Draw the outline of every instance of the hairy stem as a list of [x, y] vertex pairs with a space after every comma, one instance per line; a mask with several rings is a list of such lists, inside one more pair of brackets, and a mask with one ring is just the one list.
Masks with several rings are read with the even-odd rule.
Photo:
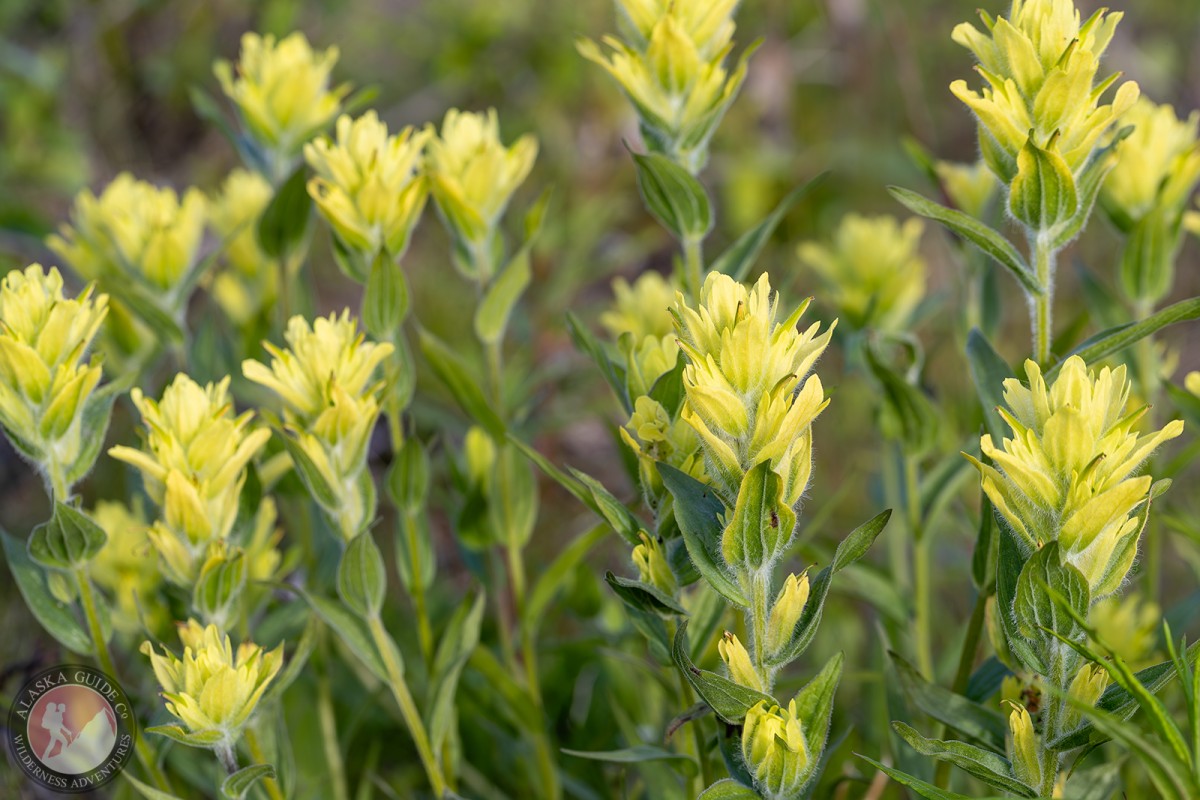
[[433, 634], [428, 614], [425, 589], [419, 561], [420, 557], [419, 538], [420, 534], [419, 519], [419, 511], [405, 511], [404, 526], [409, 554], [410, 572], [410, 589], [416, 617], [419, 643], [424, 661], [427, 667], [432, 664], [434, 649]]
[[917, 661], [921, 673], [930, 681], [934, 678], [934, 669], [932, 648], [932, 543], [926, 535], [920, 504], [920, 476], [916, 458], [904, 453], [904, 488], [907, 525], [912, 542], [913, 550], [915, 620], [914, 631]]
[[703, 281], [703, 271], [702, 236], [692, 235], [685, 235], [682, 243], [684, 262], [684, 287], [692, 303], [699, 303], [700, 291]]
[[765, 692], [769, 693], [773, 682], [773, 672], [765, 663], [765, 644], [769, 613], [771, 574], [769, 568], [763, 568], [749, 575], [751, 594], [750, 620], [752, 627], [752, 637], [754, 665]]
[[1034, 350], [1034, 358], [1040, 365], [1047, 365], [1051, 356], [1051, 345], [1053, 333], [1052, 320], [1052, 312], [1054, 275], [1057, 253], [1046, 234], [1036, 234], [1031, 241], [1034, 253], [1036, 278], [1042, 290], [1040, 294], [1032, 297], [1031, 304]]

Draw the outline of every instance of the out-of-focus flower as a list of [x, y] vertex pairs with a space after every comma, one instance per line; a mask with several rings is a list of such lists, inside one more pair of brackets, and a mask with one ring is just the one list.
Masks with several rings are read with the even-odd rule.
[[631, 284], [623, 278], [617, 278], [612, 285], [614, 296], [613, 306], [600, 315], [600, 322], [615, 340], [622, 336], [629, 333], [636, 342], [648, 337], [663, 338], [675, 336], [671, 310], [674, 304], [677, 288], [660, 273], [649, 271], [642, 274]]
[[185, 648], [181, 659], [165, 649], [162, 655], [155, 653], [150, 642], [144, 642], [140, 648], [142, 653], [150, 658], [154, 673], [162, 689], [167, 711], [181, 721], [187, 730], [182, 738], [195, 746], [230, 747], [236, 742], [266, 689], [283, 664], [283, 644], [268, 653], [252, 642], [244, 642], [234, 649], [229, 638], [214, 625], [203, 627], [192, 619], [178, 631]]
[[1106, 179], [1101, 192], [1101, 203], [1108, 216], [1126, 237], [1121, 272], [1123, 288], [1130, 297], [1152, 303], [1165, 297], [1172, 289], [1175, 261], [1182, 245], [1187, 205], [1200, 178], [1200, 112], [1194, 112], [1185, 120], [1178, 119], [1171, 105], [1157, 105], [1142, 97], [1122, 119], [1122, 125], [1134, 126], [1132, 132], [1118, 150], [1116, 163]]
[[797, 796], [812, 775], [815, 765], [793, 699], [786, 709], [762, 701], [747, 712], [742, 733], [742, 756], [754, 779], [755, 787], [764, 796], [773, 800]]
[[990, 466], [968, 456], [981, 472], [983, 488], [1010, 528], [1026, 554], [1051, 541], [1058, 541], [1063, 558], [1083, 574], [1095, 599], [1110, 594], [1120, 586], [1133, 563], [1143, 522], [1135, 512], [1148, 500], [1152, 477], [1131, 475], [1159, 445], [1181, 434], [1183, 422], [1176, 419], [1157, 431], [1139, 436], [1133, 429], [1148, 407], [1125, 412], [1130, 389], [1124, 366], [1091, 374], [1081, 358], [1074, 356], [1065, 361], [1052, 387], [1048, 387], [1036, 362], [1027, 361], [1028, 388], [1015, 379], [1005, 380], [1005, 406], [999, 410], [1014, 435], [997, 446], [989, 435], [981, 437], [981, 450], [996, 466]]
[[634, 547], [632, 559], [639, 572], [642, 581], [658, 588], [669, 595], [674, 595], [678, 588], [678, 582], [670, 566], [663, 541], [644, 532], [638, 533], [642, 543]]
[[300, 467], [301, 476], [309, 483], [314, 495], [337, 525], [341, 534], [348, 541], [370, 521], [374, 512], [374, 490], [366, 465], [369, 437], [381, 412], [380, 399], [381, 382], [371, 383], [376, 368], [393, 350], [391, 343], [367, 343], [347, 309], [342, 314], [318, 319], [311, 325], [300, 315], [289, 320], [285, 337], [290, 349], [283, 350], [269, 343], [263, 344], [272, 356], [271, 367], [250, 359], [242, 363], [244, 376], [272, 390], [284, 401], [287, 426], [307, 464]]
[[944, 192], [956, 208], [977, 219], [983, 219], [987, 208], [1000, 186], [995, 175], [983, 160], [969, 164], [941, 161], [935, 162], [935, 170]]
[[339, 57], [338, 49], [333, 47], [315, 53], [303, 33], [295, 32], [278, 41], [273, 35], [244, 34], [241, 41], [241, 52], [236, 66], [219, 60], [213, 68], [224, 92], [235, 105], [243, 127], [265, 153], [273, 154], [270, 178], [275, 182], [285, 176], [291, 161], [300, 151], [302, 146], [332, 121], [339, 114], [342, 100], [349, 91], [348, 83], [330, 89], [331, 72]]
[[130, 508], [119, 502], [101, 500], [90, 513], [91, 518], [106, 532], [108, 539], [104, 546], [88, 565], [91, 576], [95, 583], [106, 590], [115, 602], [115, 612], [112, 616], [114, 627], [125, 633], [133, 633], [141, 629], [140, 616], [145, 613], [148, 623], [152, 628], [167, 618], [162, 605], [152, 601], [163, 580], [157, 564], [157, 554], [148, 535], [149, 525], [139, 501]]
[[104, 434], [93, 427], [107, 423], [107, 418], [84, 421], [103, 372], [98, 360], [86, 361], [86, 354], [108, 310], [108, 295], [95, 295], [91, 285], [74, 300], [63, 295], [63, 280], [57, 269], [44, 270], [40, 263], [9, 272], [0, 285], [0, 422], [12, 443], [41, 469], [55, 498], [66, 502], [72, 486], [90, 470], [100, 447], [93, 441]]
[[59, 234], [48, 237], [48, 246], [66, 260], [79, 275], [88, 280], [132, 280], [151, 291], [166, 309], [177, 312], [186, 298], [181, 291], [191, 286], [188, 279], [196, 267], [206, 219], [206, 200], [196, 188], [187, 190], [181, 199], [172, 188], [159, 188], [123, 172], [109, 184], [98, 197], [86, 188], [76, 196], [69, 223], [61, 226]]
[[1141, 669], [1159, 661], [1155, 650], [1162, 623], [1162, 611], [1156, 603], [1135, 592], [1127, 595], [1114, 595], [1104, 599], [1092, 607], [1089, 614], [1089, 622], [1106, 645], [1115, 649], [1115, 653], [1135, 670]]
[[496, 229], [514, 192], [524, 181], [533, 167], [538, 151], [537, 139], [529, 134], [523, 135], [507, 148], [500, 139], [498, 119], [494, 108], [483, 114], [450, 109], [445, 116], [440, 133], [429, 139], [426, 149], [425, 166], [435, 204], [460, 253], [459, 264], [471, 277], [490, 279], [495, 267], [491, 250]]
[[708, 143], [745, 79], [749, 53], [744, 54], [731, 75], [723, 64], [733, 47], [732, 40], [737, 0], [672, 0], [617, 0], [625, 42], [604, 36], [607, 53], [591, 40], [581, 40], [576, 44], [581, 55], [605, 68], [620, 85], [636, 109], [647, 146], [664, 153], [695, 175], [707, 161]]
[[1185, 378], [1185, 387], [1187, 391], [1200, 398], [1200, 372], [1192, 371]]
[[924, 296], [926, 265], [918, 251], [924, 227], [920, 219], [910, 219], [901, 224], [891, 216], [869, 217], [850, 213], [842, 219], [830, 244], [806, 243], [799, 247], [799, 259], [819, 276], [827, 291], [828, 301], [848, 323], [856, 328], [870, 328], [898, 333], [906, 329], [916, 308]]
[[211, 542], [227, 539], [236, 520], [240, 495], [246, 478], [246, 467], [270, 437], [267, 429], [250, 430], [252, 411], [234, 417], [232, 402], [228, 395], [229, 378], [202, 387], [185, 374], [178, 374], [157, 403], [135, 388], [130, 395], [142, 416], [145, 429], [144, 451], [125, 446], [112, 447], [110, 455], [137, 468], [142, 474], [147, 492], [163, 513], [148, 534], [161, 555], [167, 576], [180, 585], [190, 586]]
[[256, 230], [258, 221], [274, 193], [268, 181], [258, 173], [238, 168], [230, 172], [217, 195], [210, 199], [209, 216], [211, 227], [225, 241], [224, 258], [228, 268], [215, 276], [211, 293], [232, 321], [239, 326], [245, 325], [276, 300], [280, 273], [259, 245]]
[[406, 248], [410, 234], [424, 207], [427, 192], [425, 182], [418, 173], [422, 151], [433, 133], [428, 130], [416, 132], [408, 126], [392, 137], [373, 110], [356, 119], [343, 115], [336, 122], [336, 140], [319, 139], [305, 146], [303, 154], [316, 175], [308, 182], [308, 190], [323, 215], [346, 247], [363, 255], [368, 265], [380, 251], [398, 259]]

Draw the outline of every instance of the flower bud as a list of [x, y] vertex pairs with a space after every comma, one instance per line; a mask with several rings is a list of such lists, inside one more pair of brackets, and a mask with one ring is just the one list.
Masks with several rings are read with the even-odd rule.
[[1133, 563], [1143, 523], [1137, 511], [1148, 501], [1152, 478], [1131, 475], [1159, 445], [1181, 434], [1184, 423], [1175, 420], [1156, 432], [1139, 435], [1132, 429], [1146, 412], [1146, 406], [1127, 414], [1125, 410], [1130, 389], [1124, 365], [1092, 374], [1077, 355], [1065, 360], [1052, 388], [1047, 387], [1037, 363], [1027, 360], [1028, 388], [1015, 379], [1005, 380], [1005, 405], [1000, 412], [1014, 435], [997, 446], [988, 434], [981, 438], [981, 450], [996, 466], [971, 459], [981, 473], [983, 488], [1026, 554], [1048, 541], [1058, 541], [1064, 560], [1077, 568], [1087, 580], [1093, 600], [1110, 594], [1120, 586]]
[[445, 116], [440, 134], [431, 137], [426, 148], [425, 169], [430, 181], [430, 189], [442, 219], [460, 251], [459, 266], [471, 278], [490, 279], [494, 270], [492, 248], [496, 229], [512, 195], [530, 173], [539, 148], [536, 138], [526, 133], [508, 148], [500, 140], [498, 119], [494, 108], [485, 113], [472, 113], [451, 109]]
[[1009, 753], [1015, 778], [1029, 786], [1041, 786], [1041, 765], [1038, 755], [1037, 735], [1034, 730], [1031, 716], [1024, 706], [1015, 705], [1009, 715]]
[[381, 412], [380, 397], [382, 382], [370, 383], [377, 367], [394, 349], [390, 343], [367, 343], [347, 309], [342, 314], [318, 319], [311, 326], [301, 315], [290, 319], [285, 336], [289, 350], [263, 343], [273, 358], [270, 367], [250, 359], [242, 363], [245, 377], [274, 391], [285, 403], [285, 421], [294, 460], [301, 459], [296, 468], [347, 542], [372, 520], [375, 510], [374, 487], [366, 468], [369, 439]]
[[719, 655], [728, 668], [730, 677], [734, 682], [757, 691], [764, 691], [763, 683], [761, 678], [754, 666], [747, 650], [736, 636], [727, 630], [718, 644]]
[[869, 217], [849, 213], [841, 221], [830, 244], [805, 243], [798, 250], [800, 261], [816, 274], [826, 289], [826, 301], [854, 328], [869, 328], [891, 332], [902, 332], [907, 329], [914, 311], [924, 296], [926, 265], [918, 251], [924, 225], [919, 219], [910, 219], [901, 224], [891, 216]]
[[372, 110], [357, 119], [344, 115], [337, 120], [335, 142], [322, 138], [304, 146], [305, 157], [317, 176], [308, 182], [308, 191], [322, 214], [346, 248], [360, 255], [368, 266], [380, 252], [384, 252], [397, 259], [405, 252], [410, 234], [425, 206], [426, 184], [418, 175], [421, 153], [431, 135], [429, 130], [415, 132], [410, 126], [389, 137], [387, 127]]
[[1185, 389], [1192, 394], [1200, 398], [1200, 372], [1194, 371], [1188, 374], [1185, 378]]
[[671, 0], [620, 0], [618, 7], [626, 43], [608, 36], [602, 40], [610, 51], [606, 52], [589, 39], [576, 43], [580, 54], [607, 70], [620, 85], [637, 111], [646, 143], [695, 174], [706, 164], [709, 140], [738, 93], [746, 75], [749, 52], [743, 55], [731, 76], [724, 63], [733, 47], [735, 0]]
[[815, 765], [797, 715], [795, 699], [786, 710], [778, 706], [770, 706], [763, 700], [748, 711], [745, 718], [742, 737], [742, 752], [744, 763], [754, 779], [755, 787], [767, 800], [780, 800], [797, 796], [812, 775]]
[[[706, 470], [727, 507], [732, 507], [741, 490], [744, 475], [760, 463], [768, 461], [781, 482], [783, 503], [790, 508], [797, 507], [811, 474], [811, 424], [827, 404], [819, 377], [808, 373], [829, 342], [833, 326], [818, 336], [819, 322], [800, 334], [795, 327], [807, 304], [802, 304], [785, 321], [777, 322], [778, 298], [773, 295], [765, 273], [751, 290], [724, 274], [710, 273], [703, 286], [699, 306], [693, 309], [679, 293], [675, 307], [680, 344], [688, 360], [683, 377], [686, 399], [680, 416], [699, 434], [706, 458]], [[788, 529], [782, 545], [792, 534]]]
[[167, 577], [180, 585], [191, 586], [211, 543], [227, 539], [236, 519], [247, 466], [270, 437], [269, 429], [250, 430], [252, 411], [235, 417], [228, 393], [229, 379], [202, 387], [180, 372], [157, 403], [135, 388], [130, 395], [145, 424], [144, 451], [122, 445], [111, 448], [109, 455], [139, 469], [147, 492], [163, 514], [148, 534], [162, 557]]
[[[1087, 662], [1077, 672], [1068, 689], [1068, 695], [1088, 707], [1094, 707], [1109, 684], [1109, 673], [1102, 665]], [[1063, 719], [1060, 725], [1062, 731], [1070, 731], [1085, 720], [1084, 714], [1071, 704], [1067, 704], [1062, 711]]]
[[470, 426], [464, 439], [464, 454], [467, 477], [473, 485], [479, 487], [485, 492], [489, 490], [497, 457], [497, 453], [494, 440], [486, 431], [478, 426]]
[[74, 299], [64, 297], [62, 277], [56, 268], [45, 272], [39, 263], [7, 274], [0, 285], [0, 424], [19, 451], [40, 467], [56, 500], [67, 500], [72, 486], [92, 468], [104, 431], [94, 426], [107, 426], [108, 416], [85, 420], [102, 373], [98, 360], [86, 361], [85, 356], [108, 310], [108, 295], [95, 296], [90, 286]]
[[152, 294], [164, 309], [173, 315], [180, 313], [186, 301], [191, 276], [198, 263], [206, 216], [206, 203], [203, 193], [191, 188], [180, 198], [173, 189], [157, 187], [121, 172], [98, 197], [85, 189], [76, 196], [70, 222], [47, 240], [48, 246], [67, 261], [78, 274], [88, 280], [132, 281]]
[[242, 643], [235, 651], [228, 637], [214, 625], [203, 627], [192, 619], [178, 631], [185, 648], [180, 659], [164, 648], [161, 655], [155, 653], [149, 640], [139, 650], [150, 658], [154, 673], [162, 689], [167, 711], [181, 721], [187, 730], [176, 737], [196, 746], [217, 747], [231, 745], [237, 740], [270, 682], [278, 672], [283, 663], [283, 645], [269, 652], [250, 642]]
[[330, 90], [330, 74], [339, 56], [338, 48], [332, 47], [320, 53], [314, 52], [304, 35], [297, 31], [278, 41], [273, 35], [244, 34], [241, 41], [241, 51], [236, 67], [225, 61], [216, 62], [214, 71], [224, 93], [235, 105], [243, 128], [258, 147], [269, 178], [275, 183], [290, 173], [292, 160], [304, 144], [338, 115], [342, 100], [349, 91], [348, 83]]
[[784, 581], [771, 610], [767, 630], [767, 649], [771, 654], [780, 654], [790, 643], [797, 624], [802, 615], [810, 593], [810, 585], [807, 573], [800, 576], [792, 574]]
[[642, 543], [635, 547], [632, 554], [633, 561], [638, 570], [642, 581], [657, 587], [669, 595], [674, 595], [678, 588], [677, 580], [669, 564], [666, 551], [661, 539], [651, 537], [645, 531], [638, 533]]

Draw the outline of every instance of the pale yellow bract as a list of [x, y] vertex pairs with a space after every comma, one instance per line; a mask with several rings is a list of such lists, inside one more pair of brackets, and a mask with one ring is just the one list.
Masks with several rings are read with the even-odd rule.
[[258, 243], [257, 223], [274, 194], [271, 184], [258, 173], [239, 168], [231, 171], [216, 194], [209, 199], [209, 224], [225, 243], [223, 257], [229, 268], [218, 273], [213, 280], [212, 293], [224, 312], [239, 326], [245, 325], [259, 312], [273, 303], [278, 293], [279, 273]]
[[755, 780], [755, 787], [767, 800], [780, 800], [796, 796], [812, 774], [815, 764], [810, 756], [809, 746], [797, 713], [796, 703], [794, 699], [785, 708], [762, 701], [747, 711], [742, 732], [742, 755]]
[[1074, 356], [1065, 361], [1052, 387], [1048, 387], [1036, 362], [1026, 361], [1028, 388], [1015, 379], [1005, 381], [1005, 406], [999, 410], [1013, 434], [997, 445], [988, 434], [981, 438], [981, 450], [996, 466], [987, 465], [969, 456], [982, 475], [982, 486], [1027, 553], [1051, 541], [1058, 541], [1064, 558], [1085, 576], [1094, 599], [1111, 593], [1122, 584], [1134, 560], [1142, 525], [1136, 511], [1148, 500], [1152, 477], [1132, 475], [1162, 443], [1178, 436], [1183, 431], [1183, 421], [1175, 420], [1153, 433], [1139, 434], [1133, 430], [1148, 408], [1125, 411], [1130, 389], [1124, 366], [1091, 373], [1081, 358]]
[[164, 648], [162, 654], [155, 653], [149, 640], [141, 645], [140, 651], [150, 658], [154, 673], [162, 689], [167, 711], [179, 719], [200, 744], [205, 742], [211, 746], [229, 746], [237, 740], [265, 691], [283, 664], [283, 644], [268, 652], [256, 644], [244, 642], [234, 649], [229, 637], [214, 625], [202, 626], [193, 619], [178, 631], [185, 648], [181, 659]]
[[1122, 119], [1122, 125], [1132, 126], [1133, 130], [1118, 150], [1117, 160], [1102, 189], [1101, 200], [1113, 220], [1125, 230], [1156, 211], [1176, 217], [1181, 216], [1200, 178], [1200, 112], [1194, 111], [1185, 119], [1179, 119], [1171, 105], [1157, 105], [1143, 96]]

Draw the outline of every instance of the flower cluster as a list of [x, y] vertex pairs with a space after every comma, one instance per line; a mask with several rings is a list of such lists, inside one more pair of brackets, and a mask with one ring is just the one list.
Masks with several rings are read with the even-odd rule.
[[1144, 520], [1137, 512], [1149, 499], [1152, 477], [1132, 474], [1159, 445], [1181, 434], [1184, 424], [1176, 419], [1158, 431], [1140, 435], [1133, 430], [1147, 407], [1125, 412], [1130, 389], [1124, 366], [1092, 373], [1077, 355], [1065, 361], [1052, 387], [1048, 387], [1036, 362], [1026, 361], [1028, 388], [1015, 379], [1005, 381], [1005, 407], [999, 410], [1014, 435], [997, 445], [988, 434], [981, 438], [981, 450], [995, 467], [972, 459], [982, 476], [982, 486], [1026, 553], [1057, 540], [1064, 560], [1080, 571], [1087, 581], [1093, 600], [1108, 595], [1120, 586], [1133, 563]]
[[[980, 91], [971, 90], [963, 79], [953, 82], [950, 90], [975, 113], [979, 122], [979, 140], [983, 157], [1002, 182], [1010, 187], [1010, 209], [1017, 218], [1032, 229], [1043, 230], [1063, 225], [1080, 210], [1078, 182], [1105, 134], [1136, 101], [1139, 87], [1133, 82], [1122, 83], [1110, 104], [1100, 104], [1105, 91], [1120, 79], [1117, 74], [1095, 83], [1100, 60], [1122, 15], [1101, 10], [1084, 22], [1072, 0], [1014, 0], [1008, 18], [994, 19], [981, 11], [986, 33], [965, 22], [953, 31], [953, 40], [972, 51], [979, 60], [978, 70], [988, 85]], [[1054, 173], [1056, 209], [1045, 208], [1031, 196], [1048, 173]]]
[[446, 115], [439, 135], [430, 139], [426, 148], [425, 169], [437, 208], [456, 245], [458, 266], [471, 277], [484, 280], [491, 279], [495, 267], [493, 249], [497, 226], [513, 194], [529, 174], [536, 159], [538, 146], [536, 138], [526, 133], [507, 148], [500, 139], [498, 118], [494, 109], [484, 113], [472, 113], [451, 109]]
[[220, 190], [209, 202], [209, 219], [211, 227], [225, 243], [223, 254], [227, 268], [214, 277], [211, 290], [214, 298], [228, 317], [239, 326], [244, 326], [264, 309], [273, 305], [279, 290], [279, 275], [277, 270], [269, 268], [270, 260], [259, 245], [257, 234], [257, 223], [273, 197], [273, 191], [268, 181], [258, 173], [236, 168], [227, 176]]
[[247, 466], [270, 437], [269, 429], [250, 429], [252, 411], [235, 416], [228, 392], [229, 378], [202, 387], [186, 375], [180, 373], [164, 391], [161, 401], [154, 401], [135, 388], [130, 395], [145, 424], [144, 450], [119, 445], [109, 450], [110, 455], [137, 468], [142, 474], [147, 492], [161, 510], [161, 517], [150, 529], [149, 536], [160, 555], [166, 576], [179, 585], [191, 586], [212, 543], [225, 541], [234, 527]]
[[203, 627], [192, 619], [178, 631], [185, 650], [181, 659], [164, 648], [162, 655], [155, 653], [149, 640], [141, 645], [141, 652], [150, 658], [154, 673], [162, 688], [167, 710], [187, 727], [172, 737], [196, 746], [228, 748], [237, 740], [267, 688], [281, 668], [283, 661], [283, 644], [268, 652], [256, 644], [245, 642], [234, 649], [229, 638], [214, 625]]
[[236, 67], [225, 61], [218, 61], [213, 69], [225, 94], [235, 105], [243, 127], [258, 147], [264, 171], [275, 183], [285, 177], [301, 147], [335, 118], [340, 110], [342, 100], [349, 91], [348, 84], [330, 89], [331, 72], [339, 57], [338, 49], [333, 46], [320, 53], [314, 51], [303, 34], [294, 33], [278, 41], [272, 36], [247, 33], [241, 39], [241, 52]]
[[89, 565], [90, 576], [98, 585], [108, 590], [117, 603], [112, 624], [124, 633], [132, 634], [141, 630], [143, 615], [152, 629], [166, 617], [166, 611], [160, 604], [145, 602], [156, 593], [162, 582], [162, 576], [157, 565], [156, 553], [148, 534], [149, 526], [140, 501], [131, 508], [114, 501], [99, 501], [89, 515], [107, 533], [107, 541]]
[[797, 709], [796, 701], [792, 700], [786, 708], [761, 702], [747, 712], [742, 733], [742, 755], [752, 772], [756, 787], [762, 796], [770, 800], [797, 797], [814, 772], [819, 753], [811, 753]]
[[375, 507], [374, 489], [366, 463], [370, 435], [381, 413], [380, 398], [382, 382], [371, 382], [377, 366], [393, 352], [392, 344], [366, 342], [349, 310], [316, 320], [312, 325], [300, 315], [289, 320], [285, 336], [289, 349], [263, 343], [272, 358], [270, 367], [251, 359], [243, 362], [243, 372], [247, 379], [273, 390], [284, 402], [286, 426], [294, 438], [293, 460], [304, 459], [296, 466], [347, 542], [372, 520]]
[[173, 189], [151, 185], [123, 172], [109, 184], [98, 197], [86, 189], [75, 198], [70, 223], [62, 226], [58, 235], [49, 237], [48, 245], [71, 265], [78, 274], [89, 280], [132, 281], [152, 292], [166, 309], [178, 312], [187, 297], [182, 292], [197, 265], [206, 219], [206, 200], [201, 192], [191, 188], [180, 198]]
[[368, 263], [381, 251], [398, 259], [406, 248], [409, 236], [423, 209], [426, 197], [426, 187], [418, 172], [422, 152], [432, 133], [428, 130], [416, 132], [410, 126], [389, 137], [386, 124], [380, 121], [373, 110], [356, 119], [343, 115], [336, 121], [336, 140], [318, 139], [304, 147], [305, 158], [316, 174], [308, 183], [309, 193], [345, 248], [362, 255]]
[[103, 372], [97, 359], [86, 361], [86, 354], [108, 310], [108, 296], [95, 294], [91, 285], [73, 300], [63, 294], [63, 280], [57, 269], [44, 270], [38, 263], [9, 273], [0, 285], [0, 424], [16, 447], [42, 470], [54, 497], [65, 502], [73, 485], [89, 471], [97, 456], [107, 419], [89, 418], [89, 409]]
[[576, 45], [583, 56], [605, 68], [615, 78], [635, 107], [647, 145], [667, 155], [694, 174], [706, 165], [709, 141], [745, 80], [749, 53], [744, 54], [731, 75], [724, 64], [731, 50], [735, 26], [733, 19], [739, 0], [616, 0], [625, 41], [605, 36], [606, 53], [593, 41], [583, 40]]
[[904, 332], [924, 294], [926, 266], [918, 251], [924, 227], [920, 219], [910, 219], [901, 224], [891, 216], [869, 217], [849, 213], [840, 223], [830, 244], [805, 243], [798, 249], [800, 260], [819, 277], [826, 288], [827, 301], [847, 323], [857, 329], [868, 328], [890, 332]]

